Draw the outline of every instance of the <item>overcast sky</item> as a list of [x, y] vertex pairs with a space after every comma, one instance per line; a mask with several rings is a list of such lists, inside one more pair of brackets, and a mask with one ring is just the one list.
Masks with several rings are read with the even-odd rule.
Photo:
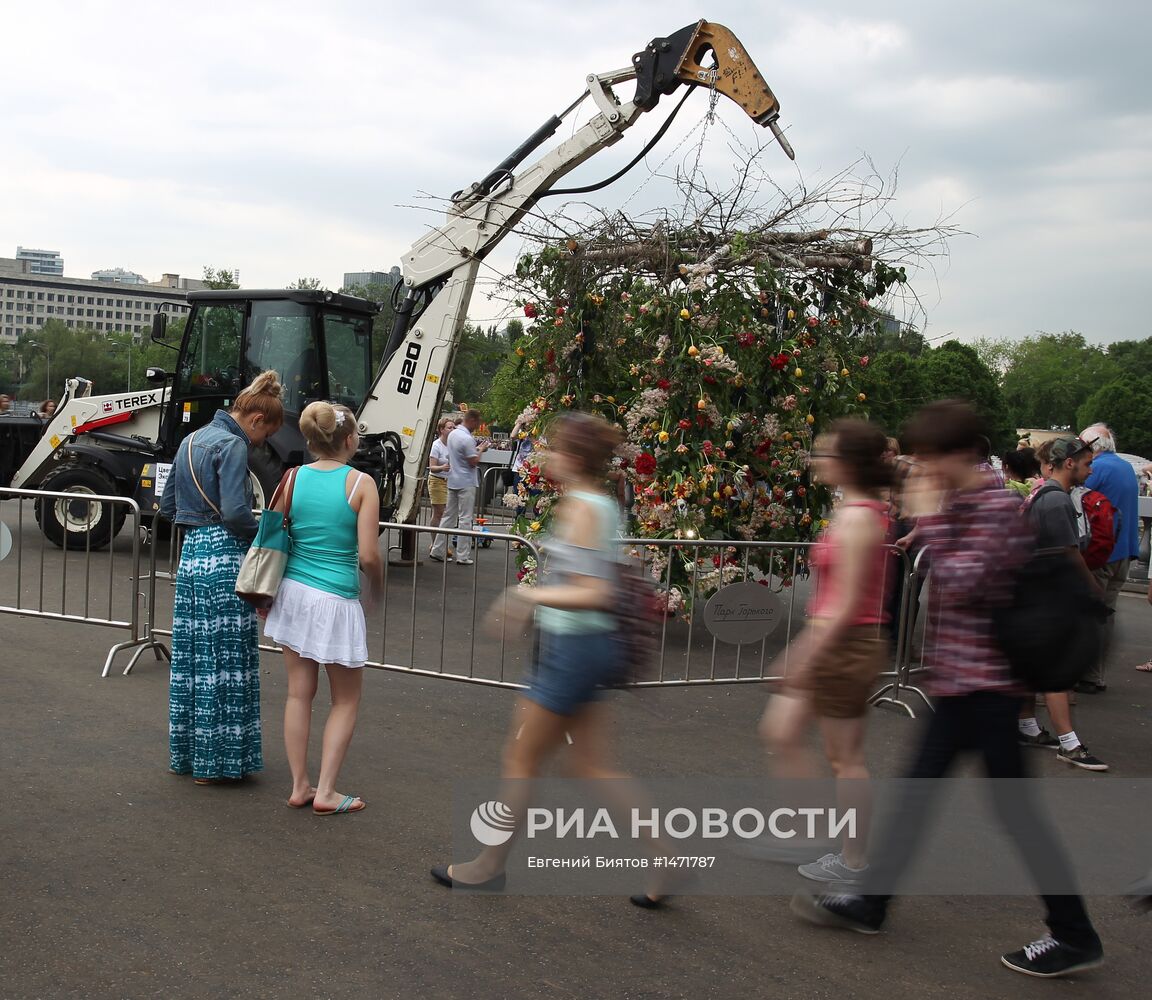
[[[1152, 272], [1152, 103], [1148, 91], [1149, 4], [1114, 0], [857, 3], [835, 0], [792, 2], [533, 3], [514, 0], [415, 4], [238, 0], [172, 6], [135, 2], [9, 3], [0, 11], [0, 256], [14, 256], [17, 245], [61, 250], [69, 276], [120, 265], [154, 280], [164, 271], [199, 277], [204, 265], [239, 268], [245, 287], [275, 287], [306, 275], [338, 288], [345, 271], [388, 270], [435, 217], [417, 207], [422, 192], [443, 197], [479, 178], [547, 118], [580, 94], [585, 74], [622, 67], [646, 42], [705, 16], [735, 31], [780, 100], [797, 164], [772, 149], [763, 160], [783, 187], [829, 178], [866, 153], [885, 174], [899, 165], [900, 186], [894, 214], [910, 225], [932, 224], [944, 213], [973, 235], [952, 241], [949, 258], [917, 279], [930, 337], [1022, 336], [1073, 329], [1102, 342], [1151, 336], [1143, 296]], [[666, 169], [694, 161], [708, 96], [697, 92], [647, 163], [592, 199], [607, 207], [676, 197], [651, 171], [691, 132]], [[608, 175], [636, 152], [673, 102], [666, 99], [653, 115], [564, 181], [584, 184]], [[723, 177], [733, 158], [730, 133], [716, 123], [706, 130], [701, 162], [710, 176]], [[722, 122], [749, 145], [767, 136], [724, 101]], [[503, 307], [478, 291], [471, 316], [496, 321]], [[517, 248], [512, 240], [493, 263], [505, 267]]]

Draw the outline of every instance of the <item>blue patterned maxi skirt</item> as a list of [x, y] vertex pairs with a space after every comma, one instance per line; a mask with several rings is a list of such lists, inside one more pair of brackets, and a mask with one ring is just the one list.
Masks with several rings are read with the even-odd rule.
[[253, 609], [235, 595], [234, 586], [246, 548], [222, 526], [214, 525], [189, 529], [182, 548], [175, 591], [170, 690], [170, 770], [200, 778], [238, 778], [263, 769], [260, 712], [258, 625]]

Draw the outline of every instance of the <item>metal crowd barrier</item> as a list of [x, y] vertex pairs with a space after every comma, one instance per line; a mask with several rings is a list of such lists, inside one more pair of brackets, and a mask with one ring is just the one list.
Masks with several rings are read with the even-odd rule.
[[[157, 648], [141, 618], [141, 512], [134, 499], [118, 496], [0, 488], [0, 547], [0, 614], [102, 626], [128, 631], [130, 638], [109, 647], [101, 677], [106, 677], [118, 652], [136, 648], [132, 663], [146, 650]], [[83, 538], [83, 548], [57, 548], [41, 532], [37, 517], [37, 504], [66, 503], [72, 519], [86, 519], [92, 505], [106, 505], [101, 516], [112, 518], [113, 525], [122, 520], [118, 510], [123, 509], [123, 527], [104, 549], [92, 549], [90, 532], [76, 533]], [[99, 591], [106, 588], [106, 599]]]
[[[530, 663], [533, 639], [529, 629], [509, 630], [502, 594], [517, 582], [515, 551], [524, 546], [538, 561], [540, 552], [530, 541], [507, 533], [380, 522], [381, 546], [385, 554], [383, 598], [375, 608], [366, 606], [370, 659], [366, 667], [513, 689], [523, 687], [521, 680]], [[146, 634], [162, 650], [159, 637], [171, 637], [170, 587], [161, 591], [158, 581], [175, 581], [183, 532], [173, 529], [167, 545], [154, 535], [147, 571]], [[473, 564], [457, 566], [451, 560], [440, 564], [428, 558], [428, 541], [437, 535], [474, 538]], [[399, 550], [403, 533], [415, 534], [417, 560], [398, 562], [387, 559], [387, 553]], [[280, 653], [280, 647], [262, 642], [261, 650]], [[134, 657], [123, 673], [128, 674], [139, 657]], [[490, 612], [494, 604], [499, 613], [499, 624]], [[477, 543], [482, 540], [491, 544], [481, 552]]]
[[[932, 703], [922, 689], [911, 682], [914, 675], [926, 672], [924, 654], [927, 631], [927, 614], [920, 615], [921, 599], [928, 574], [927, 549], [921, 549], [908, 567], [903, 582], [898, 621], [898, 652], [893, 670], [883, 675], [893, 678], [870, 697], [869, 703], [877, 706], [886, 705], [902, 709], [910, 718], [915, 718], [915, 710], [901, 697], [905, 691], [915, 694], [929, 710], [933, 709]], [[919, 662], [915, 664], [915, 640], [918, 633], [921, 640]]]
[[[509, 628], [500, 595], [518, 582], [517, 550], [525, 550], [539, 563], [540, 552], [531, 541], [509, 533], [381, 522], [381, 547], [385, 554], [403, 550], [402, 535], [415, 535], [415, 561], [384, 560], [384, 600], [367, 611], [371, 668], [512, 689], [520, 688], [530, 664], [533, 642], [530, 628]], [[788, 677], [790, 643], [805, 622], [804, 608], [810, 587], [807, 569], [811, 543], [731, 540], [630, 538], [621, 540], [622, 558], [631, 558], [663, 588], [674, 585], [672, 559], [684, 559], [690, 567], [687, 583], [680, 584], [693, 609], [690, 615], [669, 614], [652, 626], [656, 652], [651, 667], [630, 685], [638, 688], [776, 682]], [[717, 570], [742, 581], [759, 575], [783, 603], [780, 626], [756, 643], [730, 644], [718, 640], [703, 623], [703, 610], [717, 580], [708, 577]], [[922, 567], [921, 558], [913, 565], [904, 549], [889, 545], [891, 572], [904, 580], [898, 622], [894, 630], [891, 668], [880, 675], [889, 681], [870, 698], [873, 704], [897, 707], [914, 718], [915, 712], [903, 697], [908, 691], [928, 700], [910, 679], [924, 667], [913, 664], [911, 655], [917, 597], [916, 575]], [[162, 539], [154, 538], [148, 566], [145, 633], [151, 645], [163, 649], [158, 637], [171, 636], [169, 598], [157, 590], [158, 580], [175, 580], [181, 533], [173, 530], [166, 552]], [[429, 544], [438, 534], [492, 542], [488, 549], [473, 548], [473, 564], [435, 563], [428, 555]], [[754, 571], [767, 557], [771, 572]], [[279, 652], [276, 646], [264, 643], [262, 650]], [[124, 669], [128, 674], [139, 654]]]

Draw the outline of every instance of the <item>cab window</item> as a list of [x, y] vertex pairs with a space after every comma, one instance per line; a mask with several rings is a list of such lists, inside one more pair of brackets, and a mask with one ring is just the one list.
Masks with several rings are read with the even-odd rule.
[[253, 301], [245, 363], [246, 384], [262, 372], [272, 370], [277, 372], [284, 387], [283, 404], [287, 411], [299, 414], [309, 402], [325, 398], [325, 383], [310, 310], [307, 306], [285, 300]]

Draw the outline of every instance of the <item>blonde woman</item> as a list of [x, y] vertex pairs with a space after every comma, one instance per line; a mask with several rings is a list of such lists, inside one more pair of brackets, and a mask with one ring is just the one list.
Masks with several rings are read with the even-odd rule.
[[[362, 668], [367, 659], [365, 615], [360, 600], [360, 569], [365, 573], [373, 600], [382, 588], [382, 564], [378, 542], [379, 496], [374, 480], [347, 464], [360, 446], [356, 418], [346, 406], [314, 401], [301, 414], [300, 429], [316, 461], [298, 469], [292, 492], [290, 516], [291, 551], [284, 577], [266, 621], [265, 636], [282, 646], [289, 680], [284, 722], [285, 746], [294, 784], [287, 804], [296, 809], [311, 805], [315, 814], [326, 816], [362, 811], [367, 804], [361, 798], [336, 791], [335, 785], [356, 725], [362, 685]], [[331, 693], [331, 706], [324, 731], [318, 783], [311, 785], [307, 758], [313, 701], [317, 691], [320, 664], [325, 666]], [[283, 510], [284, 500], [280, 498], [275, 509]]]
[[442, 519], [448, 496], [447, 478], [450, 468], [450, 459], [447, 444], [448, 434], [456, 427], [452, 417], [442, 417], [437, 426], [437, 437], [431, 446], [428, 465], [428, 492], [431, 505], [431, 525], [438, 525]]
[[238, 779], [263, 769], [260, 710], [258, 624], [252, 608], [236, 596], [234, 588], [241, 561], [257, 531], [248, 466], [248, 445], [263, 443], [282, 423], [281, 387], [274, 372], [264, 372], [239, 394], [231, 411], [218, 410], [211, 422], [185, 439], [178, 450], [161, 502], [160, 515], [186, 528], [176, 581], [170, 688], [170, 770], [176, 774], [192, 774], [198, 785]]

